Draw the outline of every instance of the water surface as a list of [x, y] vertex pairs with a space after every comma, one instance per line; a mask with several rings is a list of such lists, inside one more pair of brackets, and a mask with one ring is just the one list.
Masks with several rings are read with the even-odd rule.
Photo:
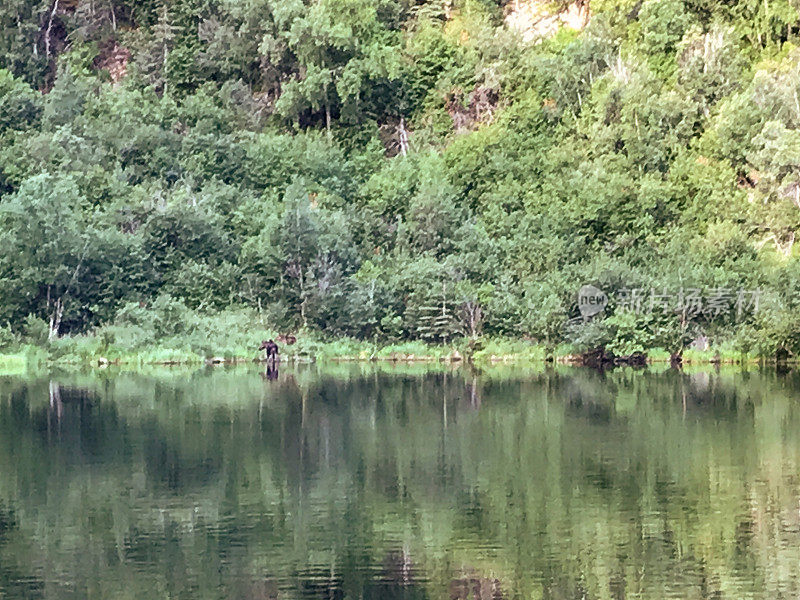
[[142, 373], [104, 371], [0, 378], [0, 598], [426, 599], [797, 598], [800, 584], [800, 377], [775, 371], [679, 373], [675, 371], [499, 370], [477, 373], [465, 370], [333, 365], [286, 368], [268, 378], [255, 369], [159, 370]]

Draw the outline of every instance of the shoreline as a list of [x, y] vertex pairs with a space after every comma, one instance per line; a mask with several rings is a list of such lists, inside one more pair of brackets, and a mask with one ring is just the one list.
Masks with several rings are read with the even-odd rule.
[[[477, 366], [498, 365], [517, 366], [550, 364], [564, 366], [599, 368], [663, 366], [670, 365], [670, 355], [663, 350], [655, 349], [646, 354], [641, 364], [627, 364], [624, 360], [598, 365], [587, 364], [584, 356], [573, 351], [549, 352], [542, 346], [530, 345], [519, 351], [502, 352], [502, 345], [521, 345], [516, 339], [492, 343], [494, 347], [474, 353], [471, 360], [465, 357], [459, 346], [426, 346], [415, 343], [407, 344], [409, 352], [398, 346], [371, 347], [354, 353], [352, 347], [346, 349], [338, 342], [315, 342], [290, 353], [287, 348], [281, 356], [281, 364], [309, 364], [319, 362], [345, 363], [426, 364], [472, 365]], [[0, 374], [23, 372], [33, 369], [56, 367], [102, 369], [115, 366], [127, 367], [146, 366], [228, 366], [250, 364], [265, 364], [267, 360], [246, 349], [204, 357], [190, 350], [156, 346], [134, 353], [111, 353], [108, 357], [103, 354], [55, 356], [44, 348], [29, 346], [12, 353], [0, 352]], [[778, 360], [773, 357], [762, 357], [710, 350], [701, 352], [691, 350], [684, 353], [681, 366], [797, 366], [800, 360], [792, 358]]]

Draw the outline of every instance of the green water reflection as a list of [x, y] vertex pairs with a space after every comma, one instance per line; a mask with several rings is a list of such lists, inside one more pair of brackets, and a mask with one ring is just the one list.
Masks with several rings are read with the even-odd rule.
[[620, 370], [603, 373], [580, 369], [476, 372], [357, 366], [285, 368], [271, 381], [253, 369], [75, 374], [0, 379], [0, 598], [282, 598], [577, 599], [668, 598], [797, 598], [800, 588], [800, 376], [772, 371], [679, 373]]

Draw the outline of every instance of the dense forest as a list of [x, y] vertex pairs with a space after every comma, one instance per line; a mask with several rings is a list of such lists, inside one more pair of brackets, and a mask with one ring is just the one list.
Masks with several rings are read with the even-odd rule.
[[[255, 321], [274, 331], [297, 331], [382, 342], [490, 337], [526, 338], [545, 345], [604, 346], [619, 354], [659, 347], [675, 353], [701, 335], [719, 346], [761, 355], [800, 353], [800, 264], [794, 242], [800, 223], [800, 0], [512, 0], [3, 0], [0, 17], [0, 347], [53, 343], [82, 334], [128, 349], [184, 334], [210, 339], [199, 324], [225, 332]], [[607, 309], [592, 319], [580, 319], [577, 291], [589, 283], [609, 295]]]

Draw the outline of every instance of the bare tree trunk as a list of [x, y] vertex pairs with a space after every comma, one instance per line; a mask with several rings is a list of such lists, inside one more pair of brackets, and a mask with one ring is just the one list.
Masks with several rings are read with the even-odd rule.
[[169, 36], [168, 31], [169, 27], [167, 6], [165, 2], [164, 6], [163, 19], [163, 33], [164, 37], [163, 46], [163, 89], [162, 91], [163, 95], [167, 95], [167, 83], [168, 69], [167, 64], [169, 51], [168, 44], [168, 40]]
[[63, 314], [63, 303], [62, 298], [58, 298], [55, 303], [53, 312], [51, 314], [49, 324], [48, 342], [58, 337], [61, 322]]
[[49, 19], [47, 28], [45, 34], [45, 45], [46, 57], [50, 58], [50, 48], [51, 32], [52, 28], [53, 20], [58, 9], [59, 0], [55, 0]]
[[800, 117], [800, 98], [798, 95], [797, 89], [795, 89], [793, 96], [794, 96], [795, 110], [798, 117], [799, 119]]
[[326, 113], [326, 129], [328, 138], [332, 137], [331, 136], [331, 119], [330, 104], [326, 99], [326, 105], [325, 109]]
[[399, 127], [399, 137], [400, 153], [406, 157], [409, 146], [409, 137], [408, 132], [405, 126], [404, 119], [405, 118], [401, 117]]

